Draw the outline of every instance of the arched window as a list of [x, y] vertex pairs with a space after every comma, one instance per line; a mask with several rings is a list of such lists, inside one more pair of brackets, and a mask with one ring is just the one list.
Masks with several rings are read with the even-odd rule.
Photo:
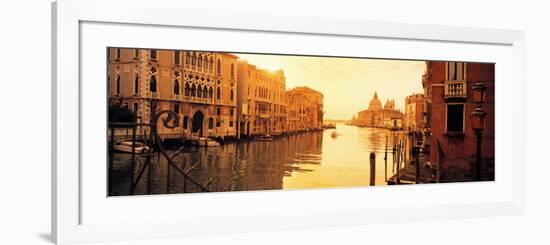
[[188, 65], [191, 63], [191, 56], [189, 52], [186, 52], [185, 59], [185, 64]]
[[212, 72], [213, 66], [214, 66], [212, 57], [210, 57], [209, 62], [210, 63], [209, 66], [209, 71]]
[[134, 85], [134, 95], [138, 95], [139, 93], [139, 76], [137, 75], [135, 76]]
[[231, 89], [230, 94], [230, 100], [233, 101], [234, 99], [234, 91], [235, 90]]
[[234, 64], [231, 64], [231, 78], [234, 78]]
[[116, 85], [116, 92], [115, 90], [116, 95], [120, 95], [120, 75], [117, 75], [116, 83], [115, 87]]
[[202, 85], [199, 85], [198, 88], [197, 98], [198, 96], [199, 98], [202, 97], [203, 92], [203, 88]]
[[211, 98], [209, 99], [213, 98], [213, 90], [211, 86], [209, 89], [209, 94], [208, 98]]
[[211, 116], [208, 121], [208, 125], [209, 129], [212, 129], [213, 127], [213, 123], [214, 125], [213, 120], [213, 119]]
[[180, 88], [178, 79], [175, 79], [174, 82], [173, 91], [174, 95], [179, 95], [180, 93]]
[[220, 74], [221, 72], [221, 62], [219, 58], [217, 61], [217, 73]]
[[150, 81], [150, 92], [156, 93], [157, 91], [157, 83], [156, 78], [153, 74], [153, 76], [151, 76]]
[[197, 65], [200, 69], [202, 66], [202, 56], [200, 53], [198, 57], [198, 63]]
[[189, 83], [186, 82], [185, 85], [185, 96], [190, 96], [190, 92], [191, 94], [190, 89]]
[[196, 87], [194, 83], [192, 86], [191, 94], [194, 98], [196, 95]]
[[205, 71], [209, 69], [209, 64], [208, 59], [205, 55], [204, 63], [204, 67]]
[[191, 62], [192, 66], [195, 66], [196, 64], [196, 57], [194, 53], [193, 53], [192, 57], [192, 61]]
[[218, 100], [221, 99], [221, 91], [220, 87], [217, 87], [216, 97]]

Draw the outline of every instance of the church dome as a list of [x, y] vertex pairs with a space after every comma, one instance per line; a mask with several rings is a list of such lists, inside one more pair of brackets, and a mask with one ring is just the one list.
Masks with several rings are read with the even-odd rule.
[[376, 91], [373, 98], [370, 102], [369, 105], [369, 110], [381, 110], [382, 108], [382, 104], [380, 100], [379, 100]]

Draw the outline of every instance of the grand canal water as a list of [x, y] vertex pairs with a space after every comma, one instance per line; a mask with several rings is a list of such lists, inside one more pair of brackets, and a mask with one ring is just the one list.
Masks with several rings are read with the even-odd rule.
[[[376, 156], [376, 185], [386, 185], [385, 178], [394, 175], [393, 161], [391, 152], [393, 136], [391, 130], [372, 128], [363, 128], [341, 124], [337, 124], [337, 130], [331, 129], [320, 132], [312, 132], [282, 137], [273, 141], [249, 141], [227, 144], [221, 147], [199, 148], [193, 148], [177, 156], [174, 161], [185, 170], [198, 163], [197, 167], [190, 175], [201, 183], [206, 183], [210, 177], [216, 177], [208, 189], [212, 191], [233, 191], [343, 187], [368, 186], [370, 178], [369, 153], [374, 152]], [[115, 154], [114, 160], [115, 176], [112, 181], [113, 195], [127, 195], [129, 191], [129, 174], [122, 174], [130, 170], [130, 159], [129, 154]], [[155, 158], [152, 165], [152, 175], [151, 190], [153, 194], [166, 193], [166, 181], [167, 165], [163, 158], [159, 161]], [[170, 193], [183, 193], [183, 177], [172, 169], [170, 181]], [[137, 186], [134, 194], [147, 194], [145, 176]], [[186, 192], [198, 192], [198, 188], [188, 182]], [[384, 154], [386, 146], [386, 136], [388, 140], [387, 167], [384, 160]], [[337, 138], [330, 137], [333, 131], [338, 133]], [[138, 167], [143, 163], [138, 163]]]

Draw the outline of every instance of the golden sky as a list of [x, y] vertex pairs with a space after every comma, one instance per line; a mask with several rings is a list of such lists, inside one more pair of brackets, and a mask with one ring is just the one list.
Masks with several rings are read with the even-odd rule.
[[283, 69], [285, 73], [287, 90], [299, 86], [307, 86], [324, 94], [324, 101], [325, 119], [349, 119], [360, 110], [366, 109], [376, 90], [380, 99], [384, 104], [387, 99], [395, 99], [397, 109], [404, 110], [404, 100], [406, 96], [415, 93], [422, 92], [421, 77], [425, 68], [425, 61], [412, 61], [396, 60], [318, 57], [278, 55], [236, 54], [242, 59], [261, 68], [272, 70]]

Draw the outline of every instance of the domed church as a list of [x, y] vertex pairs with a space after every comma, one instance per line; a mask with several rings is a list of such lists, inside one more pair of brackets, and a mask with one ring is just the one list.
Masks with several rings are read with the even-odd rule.
[[378, 98], [377, 92], [375, 92], [374, 95], [373, 99], [370, 101], [369, 105], [368, 110], [372, 110], [374, 111], [378, 110], [382, 110], [382, 106], [381, 102]]
[[403, 113], [395, 108], [395, 100], [387, 100], [383, 107], [376, 91], [373, 97], [369, 103], [368, 109], [359, 112], [357, 118], [351, 123], [357, 126], [364, 127], [377, 127], [384, 128], [401, 129], [402, 125]]

